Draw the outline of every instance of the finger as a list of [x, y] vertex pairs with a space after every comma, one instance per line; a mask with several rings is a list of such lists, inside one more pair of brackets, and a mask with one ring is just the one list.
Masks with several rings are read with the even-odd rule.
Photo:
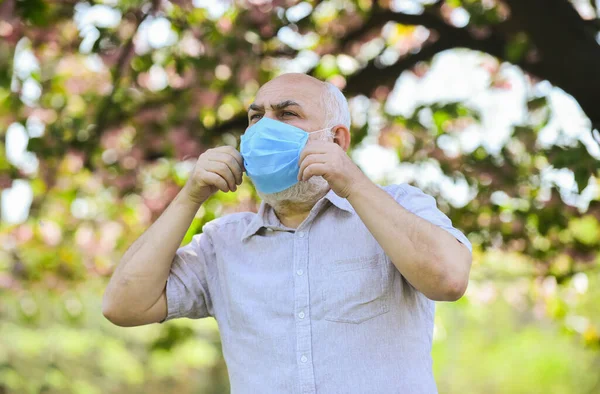
[[327, 159], [327, 155], [325, 154], [321, 154], [315, 153], [317, 154], [310, 154], [305, 157], [300, 163], [299, 173], [298, 176], [298, 180], [300, 180], [303, 173], [306, 168], [307, 167], [312, 164], [319, 163], [325, 163]]
[[205, 171], [202, 176], [202, 179], [206, 184], [215, 186], [219, 189], [225, 193], [229, 191], [228, 185], [226, 181], [219, 175], [213, 172]]
[[307, 155], [312, 154], [320, 153], [324, 153], [328, 152], [328, 147], [327, 145], [322, 143], [322, 141], [315, 141], [315, 142], [307, 144], [302, 151], [299, 158], [300, 163]]
[[309, 165], [304, 171], [302, 175], [302, 181], [306, 181], [308, 180], [313, 176], [322, 176], [326, 175], [327, 171], [327, 168], [326, 164], [322, 163], [316, 163]]
[[239, 163], [234, 156], [229, 153], [221, 152], [214, 152], [208, 160], [219, 161], [225, 163], [229, 168], [234, 176], [236, 185], [242, 184], [242, 169]]
[[222, 162], [209, 159], [209, 160], [205, 168], [210, 171], [216, 173], [226, 180], [229, 187], [229, 190], [234, 191], [236, 190], [235, 178], [228, 165]]
[[243, 158], [241, 154], [238, 150], [233, 147], [229, 146], [223, 147], [225, 152], [233, 156], [235, 160], [239, 163], [241, 170], [245, 170], [243, 162]]

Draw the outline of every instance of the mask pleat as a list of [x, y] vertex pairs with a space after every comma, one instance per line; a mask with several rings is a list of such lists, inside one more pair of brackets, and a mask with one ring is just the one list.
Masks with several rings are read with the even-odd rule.
[[277, 169], [289, 166], [297, 166], [297, 156], [289, 158], [285, 161], [282, 160], [282, 158], [278, 158], [277, 161], [272, 160], [270, 161], [263, 161], [254, 163], [254, 165], [250, 165], [249, 171], [251, 172], [264, 174]]
[[286, 157], [289, 155], [297, 155], [299, 150], [295, 149], [273, 152], [272, 148], [255, 148], [251, 147], [248, 151], [245, 152], [246, 155], [250, 154], [254, 157], [268, 157], [279, 156]]

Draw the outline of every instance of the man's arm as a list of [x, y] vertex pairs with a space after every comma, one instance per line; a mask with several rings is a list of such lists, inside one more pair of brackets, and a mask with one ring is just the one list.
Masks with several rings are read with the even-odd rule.
[[161, 321], [167, 314], [167, 303], [165, 289], [173, 258], [195, 215], [200, 205], [189, 198], [187, 192], [184, 187], [170, 205], [142, 236], [135, 241], [123, 256], [110, 280], [103, 297], [103, 315], [113, 323], [120, 326], [137, 326]]
[[454, 301], [460, 298], [466, 290], [472, 258], [469, 249], [447, 231], [410, 212], [397, 202], [385, 191], [365, 177], [363, 182], [352, 189], [347, 198], [363, 222], [390, 258], [393, 263], [410, 284], [429, 298], [436, 301]]
[[166, 285], [175, 255], [199, 207], [211, 195], [219, 189], [225, 192], [236, 190], [236, 185], [242, 184], [242, 156], [232, 147], [220, 147], [206, 151], [200, 156], [188, 181], [168, 207], [143, 235], [134, 242], [124, 255], [112, 276], [104, 293], [102, 306], [104, 316], [113, 323], [120, 326], [135, 326], [163, 321], [167, 315]]
[[429, 298], [438, 301], [455, 301], [463, 295], [467, 287], [471, 261], [471, 252], [444, 229], [408, 211], [398, 203], [386, 192], [372, 182], [352, 161], [346, 153], [350, 144], [350, 134], [346, 126], [340, 125], [334, 127], [334, 141], [309, 141], [299, 157], [300, 166], [298, 180], [307, 181], [313, 176], [323, 176], [337, 195], [348, 200], [371, 233], [403, 276], [408, 280], [410, 284]]

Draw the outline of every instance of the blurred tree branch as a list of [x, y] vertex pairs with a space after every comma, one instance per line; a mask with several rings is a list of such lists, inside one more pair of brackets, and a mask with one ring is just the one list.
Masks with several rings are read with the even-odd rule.
[[[486, 31], [478, 37], [470, 27], [460, 28], [445, 23], [435, 12], [441, 2], [429, 7], [421, 14], [416, 15], [400, 13], [376, 7], [363, 25], [340, 39], [338, 47], [340, 50], [349, 43], [358, 40], [374, 29], [381, 28], [390, 21], [408, 25], [420, 25], [437, 32], [440, 37], [437, 42], [425, 46], [416, 54], [405, 57], [389, 67], [383, 67], [376, 58], [356, 73], [348, 77], [345, 92], [349, 94], [368, 94], [379, 85], [392, 85], [398, 75], [421, 61], [425, 61], [442, 51], [453, 48], [466, 48], [487, 53], [501, 60], [511, 62], [526, 71], [540, 78], [546, 79], [575, 96], [595, 127], [600, 127], [600, 113], [597, 109], [600, 89], [600, 47], [587, 27], [589, 23], [581, 18], [567, 0], [507, 0], [515, 20], [496, 26], [488, 26]], [[507, 45], [523, 29], [535, 44], [527, 54], [517, 59], [511, 59], [507, 52]], [[219, 133], [236, 128], [245, 123], [245, 114], [238, 114], [235, 118], [216, 127], [212, 132]], [[297, 51], [282, 50], [282, 54], [289, 56]], [[572, 72], [573, 67], [579, 68], [581, 74]], [[540, 51], [542, 56], [535, 56], [536, 51]]]
[[[98, 107], [94, 123], [95, 125], [90, 140], [98, 141], [102, 133], [110, 121], [110, 109], [119, 111], [119, 106], [114, 105], [114, 97], [120, 85], [124, 73], [126, 69], [126, 62], [131, 56], [134, 49], [134, 40], [140, 26], [148, 16], [157, 12], [160, 5], [160, 0], [152, 0], [152, 5], [149, 11], [145, 13], [138, 9], [131, 13], [135, 19], [135, 27], [129, 38], [123, 47], [115, 65], [111, 70], [111, 89], [108, 95], [106, 95]], [[86, 151], [86, 167], [91, 168], [91, 156], [90, 151]], [[85, 147], [93, 147], [95, 144], [86, 143]]]
[[[356, 41], [376, 28], [381, 28], [390, 21], [408, 25], [420, 25], [437, 32], [439, 38], [433, 43], [424, 45], [419, 52], [401, 58], [394, 64], [386, 67], [380, 63], [377, 57], [373, 59], [363, 68], [348, 77], [344, 92], [349, 95], [364, 94], [369, 94], [379, 86], [384, 85], [391, 86], [399, 75], [404, 71], [409, 69], [419, 62], [429, 60], [438, 53], [448, 49], [463, 47], [488, 53], [504, 60], [506, 42], [499, 34], [492, 32], [482, 39], [475, 38], [468, 29], [455, 27], [448, 24], [432, 13], [436, 10], [431, 8], [422, 14], [415, 15], [395, 12], [377, 7], [376, 9], [360, 28], [349, 33], [340, 40], [338, 46], [340, 50], [349, 43]], [[218, 134], [232, 130], [239, 130], [245, 128], [247, 124], [246, 113], [240, 113], [228, 121], [220, 124], [211, 130], [211, 133]], [[524, 62], [518, 64], [528, 71], [535, 72], [535, 66]], [[314, 74], [314, 69], [308, 72]], [[283, 51], [289, 55], [290, 51]]]

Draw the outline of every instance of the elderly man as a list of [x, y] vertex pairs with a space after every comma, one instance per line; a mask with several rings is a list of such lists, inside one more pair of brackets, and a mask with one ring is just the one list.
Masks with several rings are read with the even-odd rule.
[[[196, 319], [211, 316], [218, 322], [232, 393], [363, 393], [431, 394], [437, 392], [432, 370], [431, 349], [435, 301], [456, 301], [466, 292], [471, 262], [471, 244], [437, 208], [434, 198], [405, 183], [381, 188], [366, 177], [346, 154], [350, 143], [350, 117], [346, 99], [336, 87], [302, 74], [285, 74], [262, 86], [248, 112], [249, 126], [242, 138], [240, 152], [229, 146], [207, 150], [198, 159], [187, 183], [163, 214], [125, 253], [104, 294], [103, 313], [112, 323], [122, 326], [135, 326], [184, 317]], [[217, 190], [235, 192], [245, 170], [263, 200], [257, 213], [245, 212], [228, 215], [206, 224], [187, 246], [179, 246], [200, 205]]]

